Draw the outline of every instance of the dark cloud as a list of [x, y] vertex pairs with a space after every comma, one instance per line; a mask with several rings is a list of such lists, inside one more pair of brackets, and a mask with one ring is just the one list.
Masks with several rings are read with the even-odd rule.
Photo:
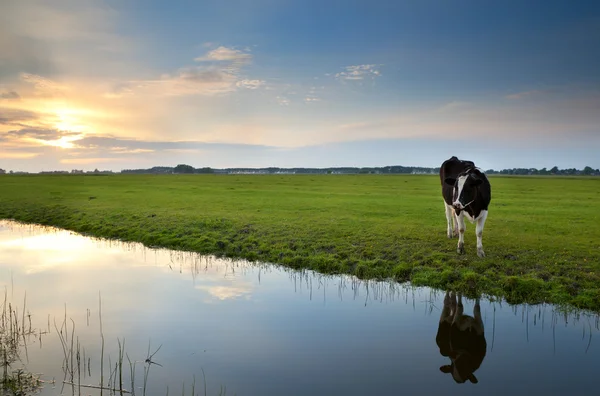
[[0, 107], [0, 125], [14, 125], [20, 122], [26, 121], [30, 121], [38, 119], [38, 115], [34, 112], [23, 110], [4, 108]]
[[25, 137], [43, 140], [55, 140], [67, 136], [76, 136], [80, 133], [64, 131], [60, 131], [55, 129], [39, 128], [34, 128], [28, 127], [18, 130], [9, 131], [7, 135], [20, 138]]
[[0, 20], [0, 66], [0, 81], [5, 81], [17, 77], [24, 70], [37, 74], [52, 75], [56, 73], [56, 68], [54, 64], [51, 60], [51, 54], [47, 46], [39, 40], [12, 33]]
[[15, 100], [16, 100], [20, 99], [20, 95], [17, 92], [13, 91], [10, 91], [6, 92], [0, 93], [0, 99]]

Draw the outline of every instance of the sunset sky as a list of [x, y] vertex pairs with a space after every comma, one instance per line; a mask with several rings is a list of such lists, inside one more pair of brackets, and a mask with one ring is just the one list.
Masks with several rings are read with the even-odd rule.
[[544, 167], [600, 167], [600, 1], [555, 1], [415, 0], [395, 1], [231, 0], [162, 1], [154, 0], [1, 0], [0, 5], [0, 168], [18, 171], [143, 168], [184, 163], [197, 167], [305, 167], [402, 165], [434, 167], [453, 155], [472, 160], [481, 168]]

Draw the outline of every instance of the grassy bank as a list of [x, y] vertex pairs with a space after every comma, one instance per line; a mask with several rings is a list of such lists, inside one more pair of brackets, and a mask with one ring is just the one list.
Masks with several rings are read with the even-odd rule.
[[487, 258], [481, 259], [476, 256], [474, 225], [467, 222], [465, 241], [466, 255], [458, 256], [455, 251], [456, 239], [448, 240], [438, 176], [309, 175], [151, 175], [73, 176], [0, 175], [0, 217], [61, 227], [98, 236], [140, 242], [149, 245], [279, 263], [296, 268], [309, 268], [328, 273], [351, 273], [363, 278], [392, 277], [400, 281], [410, 280], [415, 284], [502, 296], [513, 302], [541, 302], [568, 303], [578, 307], [600, 311], [600, 178], [491, 177], [492, 201], [483, 240]]

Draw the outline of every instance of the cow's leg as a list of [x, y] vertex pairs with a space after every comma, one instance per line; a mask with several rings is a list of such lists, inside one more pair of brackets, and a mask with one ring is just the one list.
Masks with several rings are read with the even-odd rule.
[[450, 304], [452, 308], [453, 314], [456, 309], [457, 302], [456, 301], [456, 294], [455, 292], [451, 292], [450, 295]]
[[459, 325], [460, 320], [463, 315], [464, 307], [463, 308], [462, 298], [462, 294], [458, 292], [458, 300], [454, 314], [453, 323], [457, 325]]
[[476, 223], [477, 248], [477, 253], [479, 257], [485, 257], [485, 254], [483, 249], [482, 240], [482, 235], [484, 227], [485, 222], [487, 217], [487, 210], [483, 210], [480, 215]]
[[484, 327], [481, 315], [480, 306], [480, 301], [479, 297], [477, 297], [475, 302], [474, 309], [474, 317], [476, 325], [476, 330], [477, 334], [481, 335], [484, 331]]
[[452, 314], [452, 306], [451, 302], [450, 293], [446, 291], [444, 300], [443, 304], [443, 308], [440, 317], [440, 323], [441, 323], [448, 320], [448, 319]]
[[457, 216], [453, 207], [453, 212], [454, 230], [454, 235], [457, 236], [459, 235], [459, 229]]
[[458, 245], [457, 247], [457, 251], [460, 255], [464, 253], [464, 236], [465, 230], [464, 213], [460, 211], [460, 214], [456, 216], [458, 225], [459, 237]]
[[444, 201], [445, 207], [445, 211], [447, 222], [447, 237], [449, 238], [453, 238], [454, 234], [455, 234], [453, 230], [454, 230], [455, 226], [454, 227], [455, 221], [454, 210], [452, 206], [447, 204]]

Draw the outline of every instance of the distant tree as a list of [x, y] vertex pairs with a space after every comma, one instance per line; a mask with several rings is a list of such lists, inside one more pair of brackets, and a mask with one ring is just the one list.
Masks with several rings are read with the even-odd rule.
[[0, 174], [4, 174], [7, 172], [5, 170], [0, 168]]
[[194, 173], [195, 169], [192, 166], [183, 164], [178, 164], [173, 170], [174, 173], [180, 173], [178, 174], [185, 173], [187, 174]]
[[212, 168], [208, 167], [204, 167], [202, 168], [196, 169], [196, 173], [209, 174], [214, 173], [214, 170]]
[[593, 168], [592, 168], [588, 166], [587, 166], [584, 168], [582, 173], [585, 175], [590, 175], [594, 173], [594, 172]]
[[557, 166], [554, 166], [550, 171], [550, 173], [555, 175], [558, 174], [559, 174], [559, 170]]

